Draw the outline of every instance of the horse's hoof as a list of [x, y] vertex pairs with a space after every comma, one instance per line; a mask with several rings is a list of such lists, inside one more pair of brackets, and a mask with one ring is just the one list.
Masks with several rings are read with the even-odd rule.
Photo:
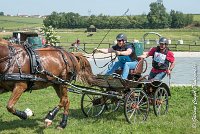
[[49, 127], [52, 123], [52, 120], [46, 119], [45, 120], [45, 127]]

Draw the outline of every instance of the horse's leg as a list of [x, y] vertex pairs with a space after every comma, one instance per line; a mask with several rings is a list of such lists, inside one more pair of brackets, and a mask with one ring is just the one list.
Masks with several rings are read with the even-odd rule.
[[60, 88], [59, 93], [57, 89], [57, 91], [58, 93], [57, 93], [60, 98], [60, 102], [59, 107], [64, 107], [64, 110], [61, 122], [60, 123], [57, 128], [60, 129], [64, 129], [66, 127], [67, 123], [68, 116], [69, 110], [70, 101], [69, 100], [67, 86], [65, 85], [60, 85]]
[[61, 107], [55, 107], [53, 110], [49, 111], [49, 112], [45, 118], [45, 122], [46, 126], [47, 127], [51, 125], [53, 120], [58, 112], [60, 108]]
[[58, 126], [58, 128], [61, 128], [62, 129], [66, 127], [67, 123], [68, 112], [69, 106], [69, 102], [67, 92], [67, 87], [63, 85], [54, 85], [54, 88], [57, 94], [60, 99], [60, 102], [58, 106], [53, 109], [53, 110], [48, 113], [45, 119], [46, 126], [47, 126], [51, 125], [53, 120], [58, 112], [62, 107], [64, 107], [64, 111], [63, 115], [62, 120]]
[[7, 110], [11, 113], [17, 116], [22, 119], [26, 119], [28, 118], [27, 114], [23, 111], [16, 110], [14, 107], [14, 106], [19, 99], [22, 94], [27, 88], [27, 84], [25, 83], [16, 83], [11, 95], [11, 96], [7, 104]]

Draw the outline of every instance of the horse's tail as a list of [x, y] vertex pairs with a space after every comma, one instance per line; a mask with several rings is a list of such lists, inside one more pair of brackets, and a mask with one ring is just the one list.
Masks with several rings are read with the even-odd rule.
[[77, 74], [76, 80], [82, 82], [82, 83], [86, 83], [90, 85], [91, 85], [91, 82], [92, 84], [94, 78], [94, 74], [93, 74], [91, 66], [89, 62], [85, 56], [84, 57], [82, 53], [73, 53], [77, 59], [80, 67], [80, 70]]

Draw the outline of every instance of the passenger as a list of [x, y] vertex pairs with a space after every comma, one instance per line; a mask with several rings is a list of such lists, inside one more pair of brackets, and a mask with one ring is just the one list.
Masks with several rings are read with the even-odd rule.
[[135, 69], [136, 66], [138, 62], [137, 59], [137, 55], [136, 57], [135, 51], [133, 47], [130, 43], [127, 42], [127, 38], [125, 34], [122, 33], [118, 34], [116, 38], [117, 42], [118, 43], [110, 48], [102, 49], [98, 49], [96, 50], [103, 53], [107, 53], [116, 52], [116, 53], [118, 57], [118, 61], [114, 62], [111, 67], [107, 70], [106, 75], [110, 75], [120, 68], [124, 70], [123, 71], [121, 77], [123, 79], [127, 79], [129, 72], [130, 69]]
[[159, 39], [159, 46], [151, 48], [148, 52], [138, 57], [144, 58], [148, 58], [146, 57], [152, 56], [152, 68], [149, 75], [148, 79], [151, 80], [159, 80], [159, 81], [163, 79], [166, 75], [166, 74], [169, 75], [171, 74], [171, 72], [175, 65], [175, 58], [173, 52], [169, 50], [168, 45], [168, 39], [164, 37], [163, 37]]

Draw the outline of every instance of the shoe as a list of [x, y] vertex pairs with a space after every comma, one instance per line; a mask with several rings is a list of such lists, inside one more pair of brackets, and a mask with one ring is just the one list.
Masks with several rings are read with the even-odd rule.
[[121, 78], [121, 75], [120, 75], [116, 73], [111, 74], [113, 75], [113, 77]]

